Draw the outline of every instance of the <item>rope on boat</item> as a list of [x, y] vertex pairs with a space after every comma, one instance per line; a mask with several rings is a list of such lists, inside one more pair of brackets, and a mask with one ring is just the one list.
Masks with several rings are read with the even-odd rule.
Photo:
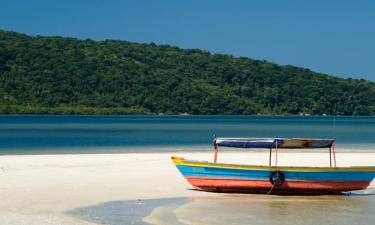
[[275, 186], [275, 184], [273, 184], [271, 188], [267, 193], [267, 195], [270, 195], [273, 190]]

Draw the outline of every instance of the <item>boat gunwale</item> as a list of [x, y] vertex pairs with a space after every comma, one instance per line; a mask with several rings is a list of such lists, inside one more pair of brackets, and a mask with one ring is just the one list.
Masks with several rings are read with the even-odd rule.
[[185, 159], [180, 157], [171, 157], [172, 161], [176, 165], [199, 167], [206, 167], [221, 168], [232, 169], [255, 170], [264, 170], [277, 171], [275, 170], [282, 171], [287, 171], [306, 172], [304, 171], [312, 172], [316, 171], [317, 172], [327, 171], [328, 172], [339, 172], [343, 171], [364, 172], [375, 172], [375, 166], [361, 166], [339, 167], [314, 167], [284, 166], [280, 166], [254, 165], [239, 164], [221, 163], [215, 163], [206, 161], [190, 160]]

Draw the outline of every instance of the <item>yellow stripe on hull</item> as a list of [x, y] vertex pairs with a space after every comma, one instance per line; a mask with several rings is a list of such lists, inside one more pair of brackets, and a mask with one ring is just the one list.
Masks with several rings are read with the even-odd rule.
[[[172, 157], [172, 160], [175, 165], [179, 165], [199, 167], [215, 167], [232, 169], [253, 170], [276, 170], [275, 166], [266, 166], [244, 165], [235, 164], [215, 163], [205, 162], [199, 161], [187, 160], [181, 157]], [[285, 167], [281, 166], [277, 168], [277, 170], [288, 171], [308, 171], [312, 172], [331, 171], [356, 171], [371, 172], [375, 172], [375, 167], [368, 167], [370, 166], [364, 167]]]

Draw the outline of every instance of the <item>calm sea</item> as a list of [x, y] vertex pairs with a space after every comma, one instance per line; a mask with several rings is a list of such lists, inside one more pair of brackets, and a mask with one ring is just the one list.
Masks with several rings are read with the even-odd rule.
[[371, 151], [375, 151], [375, 117], [312, 117], [262, 116], [44, 116], [40, 115], [36, 116], [5, 116], [0, 116], [0, 154], [71, 153], [79, 153], [145, 151], [173, 151], [181, 149], [205, 151], [211, 149], [211, 143], [213, 135], [221, 136], [246, 137], [288, 137], [337, 138], [338, 147], [343, 149]]

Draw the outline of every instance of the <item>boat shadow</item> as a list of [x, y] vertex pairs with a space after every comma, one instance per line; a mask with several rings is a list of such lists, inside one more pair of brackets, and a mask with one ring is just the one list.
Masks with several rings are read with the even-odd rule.
[[325, 193], [319, 192], [312, 192], [308, 193], [300, 192], [295, 192], [279, 190], [273, 190], [269, 191], [261, 190], [241, 191], [237, 190], [224, 190], [214, 189], [206, 190], [191, 188], [186, 189], [188, 190], [198, 192], [214, 193], [223, 194], [239, 194], [260, 195], [266, 195], [287, 196], [324, 196], [328, 195], [349, 196], [371, 196], [375, 195], [375, 188], [373, 188], [361, 191], [343, 192], [334, 193], [330, 192]]

